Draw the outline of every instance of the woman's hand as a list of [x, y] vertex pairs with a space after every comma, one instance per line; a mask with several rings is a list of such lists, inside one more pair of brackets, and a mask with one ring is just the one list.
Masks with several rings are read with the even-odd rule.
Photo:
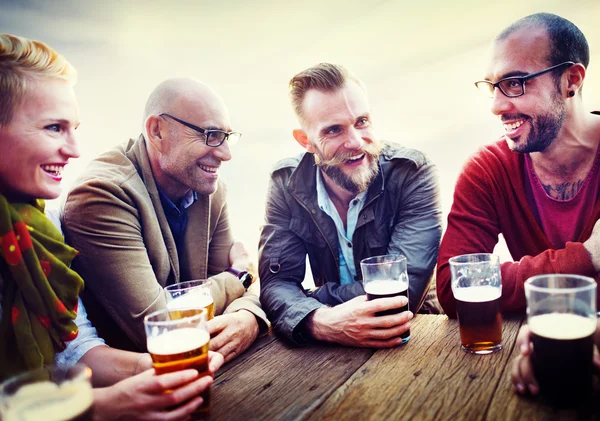
[[[151, 369], [106, 388], [94, 389], [94, 420], [136, 420], [140, 421], [161, 420], [175, 421], [188, 419], [193, 412], [202, 404], [203, 400], [199, 395], [208, 389], [213, 382], [213, 378], [207, 375], [200, 377], [196, 370], [191, 369], [159, 375], [155, 375], [154, 370]], [[217, 371], [223, 363], [223, 357], [219, 353], [209, 352], [209, 363], [211, 374]]]

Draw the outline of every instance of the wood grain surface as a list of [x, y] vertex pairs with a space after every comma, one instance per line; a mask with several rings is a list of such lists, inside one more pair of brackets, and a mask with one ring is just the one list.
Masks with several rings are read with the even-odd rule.
[[219, 376], [212, 387], [212, 397], [213, 407], [211, 413], [211, 420], [282, 420], [299, 419], [310, 413], [341, 385], [366, 361], [370, 358], [374, 351], [370, 349], [347, 348], [338, 346], [317, 345], [301, 348], [291, 348], [281, 341], [275, 341], [260, 349], [241, 364], [236, 365]]
[[411, 329], [411, 340], [402, 348], [378, 351], [308, 419], [315, 420], [327, 419], [344, 420], [368, 419], [445, 420], [473, 420], [484, 419], [489, 403], [515, 343], [520, 320], [508, 320], [503, 323], [503, 350], [490, 355], [477, 355], [466, 353], [460, 349], [460, 340], [457, 322], [449, 320], [444, 316], [432, 316], [420, 315], [413, 321]]

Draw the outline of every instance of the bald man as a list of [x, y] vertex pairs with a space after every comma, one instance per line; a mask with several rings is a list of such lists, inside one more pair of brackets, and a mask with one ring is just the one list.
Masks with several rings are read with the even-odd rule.
[[164, 287], [178, 282], [211, 277], [216, 316], [208, 325], [212, 336], [210, 347], [230, 360], [248, 348], [260, 333], [268, 331], [268, 321], [260, 306], [257, 285], [248, 286], [250, 263], [244, 247], [233, 239], [228, 218], [225, 186], [218, 176], [220, 165], [231, 158], [230, 144], [237, 140], [241, 134], [232, 131], [226, 106], [220, 97], [206, 85], [190, 79], [169, 79], [157, 86], [148, 99], [144, 114], [143, 134], [95, 159], [69, 193], [62, 215], [62, 222], [67, 242], [81, 252], [72, 265], [85, 281], [84, 302], [90, 318], [101, 336], [113, 347], [138, 351], [147, 350], [143, 322], [144, 316], [166, 307]]

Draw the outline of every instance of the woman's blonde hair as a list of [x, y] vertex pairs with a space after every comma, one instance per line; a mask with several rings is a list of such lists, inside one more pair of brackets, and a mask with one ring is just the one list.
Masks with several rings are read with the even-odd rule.
[[77, 76], [76, 71], [64, 57], [44, 43], [8, 34], [0, 34], [0, 128], [11, 121], [14, 109], [21, 103], [27, 91], [29, 82], [46, 78], [59, 78], [74, 84]]

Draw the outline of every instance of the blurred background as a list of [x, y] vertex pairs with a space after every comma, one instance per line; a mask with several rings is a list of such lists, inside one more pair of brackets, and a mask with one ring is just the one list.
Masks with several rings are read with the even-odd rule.
[[[75, 88], [80, 106], [82, 124], [78, 132], [82, 156], [67, 167], [62, 198], [48, 205], [56, 208], [77, 176], [96, 155], [141, 133], [143, 107], [152, 89], [166, 77], [187, 76], [203, 80], [219, 92], [228, 104], [234, 128], [244, 134], [240, 143], [232, 149], [233, 159], [222, 166], [221, 177], [228, 183], [230, 211], [235, 236], [246, 244], [252, 256], [256, 257], [260, 225], [263, 221], [265, 195], [271, 167], [277, 160], [302, 152], [290, 133], [298, 126], [288, 101], [286, 84], [294, 74], [322, 60], [344, 65], [362, 79], [367, 87], [379, 137], [424, 151], [440, 169], [444, 225], [452, 202], [454, 184], [464, 161], [480, 147], [497, 139], [503, 131], [498, 119], [489, 112], [490, 101], [478, 95], [472, 83], [481, 78], [486, 71], [488, 47], [496, 34], [516, 19], [535, 12], [553, 12], [571, 20], [583, 31], [589, 42], [592, 56], [583, 96], [589, 109], [600, 110], [600, 1], [594, 0], [506, 0], [502, 2], [465, 0], [336, 0], [196, 1], [110, 0], [0, 0], [0, 31], [44, 41], [62, 53], [77, 69], [80, 77]], [[501, 245], [497, 253], [509, 258]]]

